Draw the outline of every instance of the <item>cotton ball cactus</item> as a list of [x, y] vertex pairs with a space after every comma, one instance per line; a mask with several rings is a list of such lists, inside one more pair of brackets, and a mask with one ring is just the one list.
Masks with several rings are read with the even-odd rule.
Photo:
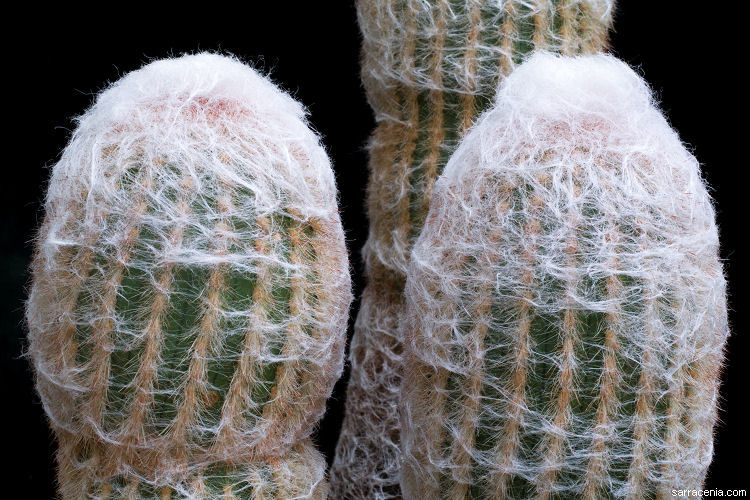
[[405, 498], [669, 498], [671, 488], [701, 488], [712, 454], [712, 430], [716, 420], [719, 374], [728, 331], [725, 286], [712, 204], [695, 160], [654, 105], [647, 85], [624, 63], [605, 55], [568, 58], [539, 53], [514, 71], [499, 88], [494, 108], [482, 116], [455, 153], [438, 182], [427, 221], [412, 254], [405, 294], [407, 313], [402, 323], [405, 374], [402, 386], [401, 415], [404, 462], [401, 485]]
[[368, 188], [369, 236], [363, 252], [367, 280], [351, 346], [351, 374], [346, 399], [346, 414], [331, 474], [332, 492], [341, 497], [376, 499], [400, 497], [398, 481], [400, 467], [398, 401], [402, 372], [402, 341], [397, 326], [403, 311], [403, 292], [410, 252], [427, 216], [434, 184], [457, 145], [478, 115], [490, 106], [499, 82], [533, 51], [543, 49], [567, 54], [594, 53], [605, 49], [615, 4], [613, 0], [522, 1], [518, 0], [472, 0], [452, 2], [445, 0], [358, 0], [357, 5], [359, 23], [363, 36], [362, 77], [377, 124], [370, 141], [370, 178]]
[[46, 200], [44, 221], [38, 234], [27, 310], [29, 349], [42, 402], [57, 439], [60, 489], [66, 498], [78, 498], [91, 487], [123, 474], [167, 487], [211, 470], [211, 463], [241, 466], [282, 456], [308, 436], [323, 413], [326, 400], [342, 370], [347, 313], [351, 298], [347, 253], [337, 208], [335, 183], [330, 164], [317, 136], [307, 126], [303, 107], [262, 76], [236, 60], [208, 53], [158, 61], [130, 74], [99, 95], [93, 107], [82, 116], [67, 148], [53, 169]]

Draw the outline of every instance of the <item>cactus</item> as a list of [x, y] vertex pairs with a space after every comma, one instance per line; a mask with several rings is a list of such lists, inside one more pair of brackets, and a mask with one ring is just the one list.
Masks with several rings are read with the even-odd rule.
[[402, 324], [405, 365], [401, 407], [403, 465], [401, 485], [405, 498], [669, 498], [671, 488], [701, 489], [711, 457], [722, 350], [728, 333], [725, 287], [712, 205], [695, 160], [653, 104], [648, 86], [624, 63], [605, 55], [569, 58], [540, 53], [514, 71], [500, 87], [494, 108], [481, 118], [454, 154], [437, 184], [427, 221], [413, 251], [406, 288], [406, 314]]
[[[202, 468], [193, 476], [187, 477], [177, 484], [162, 485], [157, 481], [145, 480], [136, 474], [122, 474], [89, 485], [87, 497], [98, 500], [150, 499], [167, 500], [206, 498], [261, 500], [303, 498], [314, 500], [325, 500], [327, 496], [327, 484], [325, 480], [325, 460], [307, 439], [280, 457], [271, 457], [241, 465], [215, 464]], [[82, 493], [74, 488], [80, 484], [79, 480], [67, 484], [73, 487], [72, 491], [62, 493], [78, 499]]]
[[216, 55], [202, 54], [152, 63], [122, 79], [99, 96], [94, 106], [81, 118], [69, 144], [53, 170], [45, 206], [45, 218], [37, 238], [27, 316], [31, 356], [42, 402], [57, 439], [60, 489], [66, 498], [78, 498], [93, 485], [107, 483], [125, 472], [147, 483], [174, 488], [193, 477], [219, 481], [207, 475], [215, 463], [239, 468], [276, 460], [309, 436], [342, 369], [346, 320], [351, 299], [347, 257], [330, 163], [315, 134], [306, 126], [304, 109], [265, 78], [236, 60]]
[[489, 106], [499, 81], [536, 48], [569, 53], [594, 53], [605, 47], [614, 0], [541, 0], [530, 2], [515, 0], [492, 1], [484, 0], [358, 0], [357, 7], [363, 38], [363, 81], [378, 124], [370, 141], [370, 176], [368, 192], [370, 231], [364, 250], [366, 285], [351, 347], [351, 377], [347, 391], [346, 414], [331, 475], [332, 489], [339, 497], [372, 498], [398, 498], [399, 448], [397, 404], [402, 370], [401, 343], [397, 323], [403, 311], [403, 290], [410, 251], [426, 216], [435, 180], [477, 115]]

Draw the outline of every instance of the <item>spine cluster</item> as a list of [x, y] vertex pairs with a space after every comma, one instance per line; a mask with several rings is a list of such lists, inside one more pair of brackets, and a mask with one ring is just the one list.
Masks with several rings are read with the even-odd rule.
[[307, 127], [302, 107], [253, 70], [230, 58], [204, 54], [155, 62], [127, 76], [99, 96], [95, 105], [84, 115], [52, 175], [32, 269], [33, 281], [27, 309], [31, 354], [44, 407], [59, 442], [60, 490], [64, 497], [130, 497], [134, 491], [159, 491], [163, 498], [218, 498], [228, 490], [238, 498], [268, 498], [273, 490], [283, 499], [323, 489], [324, 463], [306, 439], [324, 411], [325, 401], [341, 372], [350, 294], [348, 263], [330, 163], [317, 138]]
[[398, 328], [399, 317], [403, 314], [403, 291], [411, 248], [419, 234], [428, 211], [434, 184], [459, 142], [479, 114], [489, 107], [499, 82], [532, 52], [541, 49], [567, 54], [594, 53], [605, 47], [614, 4], [613, 0], [543, 0], [535, 2], [470, 0], [457, 2], [445, 0], [361, 0], [357, 3], [358, 17], [363, 36], [363, 81], [378, 124], [370, 140], [368, 200], [370, 231], [364, 250], [367, 281], [351, 347], [352, 372], [347, 393], [347, 409], [332, 471], [332, 490], [342, 498], [397, 498], [400, 454], [397, 406], [402, 376], [402, 340]]
[[406, 289], [406, 315], [402, 323], [404, 368], [401, 408], [403, 467], [401, 485], [406, 498], [668, 498], [672, 488], [701, 489], [711, 456], [722, 351], [728, 332], [724, 276], [718, 254], [718, 237], [713, 208], [697, 163], [655, 107], [646, 84], [622, 62], [605, 55], [568, 58], [540, 53], [513, 72], [501, 86], [493, 109], [483, 115], [455, 153], [436, 186], [428, 218], [412, 254]]

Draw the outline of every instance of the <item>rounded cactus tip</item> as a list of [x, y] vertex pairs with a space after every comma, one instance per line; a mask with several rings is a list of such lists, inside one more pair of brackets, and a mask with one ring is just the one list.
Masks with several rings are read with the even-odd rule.
[[577, 115], [582, 113], [603, 115], [609, 119], [626, 118], [641, 110], [648, 109], [652, 103], [651, 92], [646, 83], [625, 63], [613, 56], [605, 54], [583, 55], [572, 57], [542, 51], [536, 53], [520, 66], [507, 78], [501, 82], [495, 100], [519, 112], [530, 113], [543, 116], [556, 116]]
[[[287, 113], [300, 117], [305, 114], [303, 106], [278, 88], [268, 79], [249, 66], [234, 57], [205, 52], [181, 57], [156, 60], [137, 70], [130, 72], [100, 95], [94, 109], [99, 113], [113, 117], [131, 116], [132, 108], [158, 101], [164, 105], [151, 108], [151, 112], [168, 111], [170, 102], [176, 105], [188, 102], [202, 105], [204, 109], [216, 111], [216, 104], [220, 107], [222, 103], [233, 102], [239, 109], [249, 105], [257, 111], [263, 110], [274, 114]], [[224, 110], [230, 113], [237, 108]]]

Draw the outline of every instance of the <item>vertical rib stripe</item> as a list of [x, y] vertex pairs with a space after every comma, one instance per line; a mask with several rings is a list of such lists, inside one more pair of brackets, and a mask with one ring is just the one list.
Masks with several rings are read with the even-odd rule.
[[[326, 345], [326, 339], [318, 325], [325, 325], [335, 313], [330, 297], [331, 291], [328, 287], [320, 286], [326, 276], [335, 276], [342, 269], [346, 269], [346, 264], [341, 262], [342, 255], [331, 252], [330, 246], [326, 243], [330, 235], [336, 231], [333, 221], [312, 217], [305, 224], [305, 238], [306, 244], [304, 248], [305, 257], [311, 268], [311, 274], [305, 278], [307, 287], [306, 292], [307, 300], [316, 304], [316, 315], [307, 319], [313, 324], [306, 327], [314, 346], [321, 346]], [[335, 378], [335, 374], [329, 370], [317, 369], [311, 370], [303, 370], [301, 383], [307, 393], [315, 393], [319, 387], [325, 387]], [[339, 353], [344, 353], [346, 339], [342, 338], [327, 346], [327, 352], [334, 357]]]
[[[537, 487], [539, 500], [547, 499], [553, 494], [559, 472], [563, 465], [564, 459], [563, 454], [567, 430], [570, 426], [572, 417], [571, 406], [571, 401], [575, 396], [575, 374], [578, 364], [575, 351], [578, 341], [577, 322], [574, 298], [577, 292], [579, 276], [577, 274], [577, 254], [579, 250], [578, 242], [575, 236], [577, 232], [579, 214], [572, 211], [569, 215], [569, 228], [566, 233], [572, 235], [568, 240], [566, 248], [567, 290], [566, 290], [569, 306], [563, 313], [561, 326], [562, 342], [561, 354], [558, 362], [560, 367], [557, 382], [557, 392], [554, 405], [554, 412], [550, 426], [551, 437], [546, 438], [545, 453], [543, 460], [543, 471], [537, 479]], [[580, 187], [574, 186], [576, 198], [580, 196]]]
[[[86, 426], [90, 437], [94, 437], [98, 432], [90, 426], [100, 427], [107, 399], [107, 391], [110, 372], [110, 358], [112, 350], [112, 340], [111, 335], [115, 327], [114, 311], [122, 276], [131, 256], [131, 251], [137, 241], [141, 219], [148, 207], [144, 199], [136, 199], [131, 213], [127, 214], [130, 218], [121, 232], [123, 236], [116, 250], [116, 261], [105, 280], [100, 293], [102, 298], [97, 311], [97, 319], [93, 322], [91, 339], [92, 345], [91, 357], [85, 363], [92, 370], [85, 385], [92, 388], [85, 403]], [[151, 168], [145, 166], [139, 177], [137, 198], [143, 198], [150, 189], [153, 182]]]
[[[430, 481], [419, 481], [420, 493], [423, 498], [437, 498], [441, 497], [440, 471], [435, 463], [442, 459], [443, 451], [442, 446], [445, 441], [445, 404], [447, 397], [446, 385], [451, 375], [450, 371], [442, 367], [426, 364], [413, 353], [421, 351], [409, 348], [403, 364], [408, 368], [405, 374], [403, 388], [426, 396], [418, 401], [418, 404], [410, 408], [411, 421], [420, 421], [419, 434], [411, 451], [411, 466], [420, 470], [419, 476], [429, 475]], [[446, 325], [438, 330], [425, 349], [441, 349], [451, 337], [450, 327]], [[418, 330], [413, 332], [404, 332], [406, 343], [409, 338], [418, 339], [425, 338], [424, 333]], [[430, 282], [423, 284], [431, 289], [433, 297], [439, 294], [439, 285]], [[446, 356], [441, 352], [441, 357]]]
[[503, 22], [501, 28], [500, 41], [501, 39], [500, 50], [502, 57], [500, 63], [500, 73], [498, 76], [498, 83], [511, 72], [515, 65], [513, 54], [514, 43], [516, 36], [516, 13], [515, 0], [507, 0], [505, 7], [505, 13]]
[[444, 413], [447, 396], [446, 385], [451, 374], [447, 369], [437, 367], [433, 372], [433, 367], [423, 364], [412, 368], [416, 375], [414, 385], [415, 389], [428, 396], [424, 407], [415, 412], [424, 423], [420, 431], [426, 439], [415, 448], [412, 453], [413, 460], [424, 473], [419, 475], [423, 478], [425, 474], [431, 479], [421, 483], [423, 498], [439, 498], [441, 494], [441, 485], [439, 480], [441, 473], [435, 462], [442, 459], [442, 446], [445, 440], [445, 418]]
[[605, 27], [605, 23], [602, 23], [596, 16], [595, 10], [589, 1], [582, 1], [579, 5], [580, 12], [578, 21], [580, 34], [580, 52], [586, 54], [594, 54], [608, 46], [608, 31]]
[[[404, 83], [392, 75], [383, 76], [376, 68], [382, 68], [383, 60], [392, 60], [385, 45], [366, 38], [363, 42], [363, 68], [371, 68], [372, 72], [363, 71], [362, 75], [369, 97], [377, 111], [376, 116], [377, 125], [369, 141], [369, 176], [367, 188], [367, 204], [370, 223], [368, 242], [363, 250], [364, 255], [375, 254], [392, 270], [400, 260], [399, 251], [403, 250], [394, 231], [399, 221], [397, 208], [404, 193], [401, 189], [409, 182], [403, 178], [409, 175], [405, 162], [401, 157], [402, 142], [409, 132], [408, 125], [402, 118], [406, 94], [403, 89]], [[369, 20], [382, 19], [383, 23], [378, 23], [378, 27], [394, 37], [396, 29], [389, 14], [397, 10], [396, 0], [386, 0], [381, 3], [370, 2], [359, 4], [370, 12], [360, 12], [360, 16]], [[399, 60], [394, 73], [401, 71], [403, 64]]]
[[[409, 174], [413, 167], [415, 151], [419, 134], [419, 115], [418, 92], [415, 86], [415, 82], [411, 81], [402, 85], [404, 117], [407, 125], [399, 153], [401, 166], [400, 170], [406, 174], [401, 178], [402, 182], [397, 212], [394, 222], [396, 226], [392, 228], [396, 252], [408, 260], [408, 253], [410, 249], [411, 219], [410, 203], [411, 199], [409, 195], [412, 188]], [[414, 57], [416, 49], [417, 32], [416, 13], [410, 3], [406, 8], [408, 17], [406, 37], [402, 56], [403, 74], [411, 76], [414, 71]]]
[[[219, 436], [216, 442], [216, 447], [232, 447], [243, 435], [245, 421], [242, 417], [248, 409], [257, 416], [259, 405], [253, 399], [252, 385], [259, 377], [258, 361], [261, 355], [264, 334], [260, 327], [268, 323], [268, 315], [273, 299], [270, 286], [271, 278], [271, 270], [267, 260], [263, 258], [258, 264], [257, 278], [252, 297], [252, 311], [246, 332], [241, 356], [229, 387], [223, 410]], [[258, 217], [256, 221], [259, 235], [254, 244], [256, 252], [262, 256], [271, 255], [268, 240], [271, 236], [270, 222], [267, 217]]]
[[574, 395], [574, 373], [576, 368], [575, 347], [577, 341], [575, 312], [571, 309], [564, 311], [563, 322], [563, 339], [560, 374], [558, 381], [559, 387], [555, 405], [555, 413], [551, 424], [553, 435], [547, 440], [546, 451], [544, 458], [544, 471], [538, 481], [539, 499], [549, 498], [553, 491], [557, 479], [557, 475], [563, 464], [563, 449], [566, 430], [570, 426], [571, 416], [570, 402]]
[[476, 57], [477, 53], [479, 36], [482, 29], [482, 21], [480, 5], [474, 0], [470, 0], [471, 4], [469, 15], [469, 19], [470, 27], [466, 42], [466, 50], [464, 57], [463, 93], [461, 99], [462, 114], [460, 135], [462, 136], [468, 131], [472, 124], [476, 112], [475, 107], [475, 98], [478, 61]]
[[[143, 333], [145, 340], [145, 346], [140, 358], [140, 364], [133, 383], [136, 392], [128, 413], [128, 417], [122, 428], [121, 439], [132, 445], [139, 443], [145, 431], [144, 420], [147, 414], [149, 406], [153, 403], [153, 394], [156, 380], [157, 362], [160, 356], [163, 338], [162, 333], [164, 315], [169, 301], [169, 296], [174, 277], [173, 272], [174, 264], [168, 260], [161, 271], [149, 309], [148, 321]], [[184, 189], [180, 193], [176, 207], [178, 216], [177, 221], [169, 234], [168, 241], [170, 247], [177, 247], [183, 239], [184, 227], [181, 221], [188, 213], [190, 209], [187, 201], [194, 187], [192, 180], [188, 177], [181, 183]]]
[[[661, 473], [665, 480], [662, 491], [658, 492], [661, 498], [669, 498], [669, 485], [678, 485], [683, 486], [682, 468], [680, 451], [682, 450], [681, 440], [685, 432], [684, 425], [681, 418], [685, 409], [685, 387], [687, 378], [685, 354], [687, 350], [684, 338], [677, 338], [670, 347], [671, 352], [669, 372], [673, 372], [668, 381], [665, 440], [665, 454]], [[673, 301], [669, 307], [674, 308], [673, 315], [679, 321], [680, 316], [679, 305]], [[685, 330], [682, 328], [676, 328], [677, 333]], [[684, 485], [687, 489], [690, 485]]]
[[615, 274], [608, 276], [606, 281], [607, 299], [610, 304], [610, 309], [606, 315], [607, 327], [604, 343], [604, 356], [602, 370], [598, 385], [600, 389], [597, 400], [598, 407], [593, 431], [593, 438], [588, 454], [591, 458], [585, 473], [584, 496], [594, 498], [608, 485], [604, 484], [609, 464], [609, 452], [608, 447], [613, 435], [613, 424], [611, 420], [617, 409], [617, 392], [620, 382], [620, 376], [617, 365], [617, 354], [619, 350], [619, 327], [621, 320], [622, 285], [617, 276], [618, 262], [615, 256], [618, 240], [615, 227], [611, 227], [607, 238], [608, 250], [613, 255], [608, 263], [608, 269]]
[[[57, 365], [56, 370], [60, 372], [74, 365], [77, 352], [77, 345], [75, 341], [76, 325], [75, 310], [83, 286], [92, 269], [94, 262], [94, 253], [92, 247], [99, 235], [98, 231], [85, 237], [82, 245], [75, 256], [71, 258], [71, 265], [66, 264], [69, 253], [73, 253], [71, 249], [65, 248], [60, 252], [60, 256], [56, 257], [57, 264], [68, 276], [66, 280], [69, 286], [65, 292], [67, 298], [61, 303], [60, 308], [59, 326], [56, 333], [48, 337], [51, 343], [49, 349], [51, 353], [60, 353], [59, 357], [55, 354], [57, 358]], [[40, 232], [46, 232], [43, 228]], [[76, 218], [75, 214], [72, 219]]]
[[401, 140], [407, 135], [407, 126], [394, 119], [402, 112], [395, 107], [386, 111], [390, 117], [378, 124], [370, 140], [369, 161], [370, 173], [367, 190], [367, 200], [370, 223], [370, 245], [366, 245], [363, 251], [364, 255], [373, 254], [383, 260], [390, 270], [397, 266], [393, 264], [399, 261], [397, 250], [399, 247], [394, 230], [397, 220], [393, 207], [398, 205], [400, 197], [404, 195], [402, 191], [405, 176], [404, 163], [398, 158]]
[[535, 49], [539, 50], [547, 48], [548, 38], [550, 13], [549, 10], [549, 0], [537, 0], [533, 16], [534, 27], [533, 42]]
[[[327, 235], [331, 234], [335, 229], [331, 221], [323, 220], [316, 218], [311, 218], [308, 223], [314, 236], [310, 238], [309, 243], [312, 253], [310, 256], [314, 273], [313, 282], [320, 283], [322, 276], [326, 276], [332, 268], [340, 269], [338, 261], [340, 257], [331, 253], [330, 248], [326, 243]], [[315, 290], [315, 295], [319, 304], [331, 304], [328, 299], [330, 292], [327, 288], [318, 286]], [[319, 317], [313, 318], [322, 323], [327, 321], [331, 312], [330, 308], [324, 308], [319, 311]], [[321, 333], [313, 330], [313, 336], [316, 337]]]
[[[541, 224], [538, 218], [532, 216], [525, 224], [523, 233], [529, 240], [528, 245], [523, 251], [523, 260], [526, 264], [522, 277], [523, 288], [522, 299], [519, 304], [519, 317], [517, 327], [517, 334], [514, 338], [512, 371], [506, 390], [510, 396], [501, 434], [492, 452], [496, 466], [490, 475], [490, 483], [493, 487], [491, 498], [499, 500], [509, 497], [508, 484], [516, 473], [515, 463], [521, 442], [521, 427], [523, 413], [527, 406], [526, 391], [529, 357], [531, 353], [530, 341], [533, 295], [534, 271], [536, 260], [536, 242], [541, 230]], [[535, 210], [541, 207], [545, 201], [536, 193], [530, 201]]]
[[577, 43], [574, 35], [576, 31], [577, 11], [574, 0], [561, 0], [558, 6], [558, 14], [560, 18], [560, 29], [559, 33], [560, 47], [560, 52], [564, 55], [569, 56], [574, 55]]
[[186, 374], [184, 394], [173, 423], [171, 439], [178, 460], [184, 460], [186, 447], [194, 437], [189, 434], [201, 410], [210, 403], [206, 379], [206, 366], [213, 346], [216, 342], [219, 331], [225, 270], [226, 264], [220, 260], [225, 257], [228, 248], [227, 235], [230, 229], [226, 220], [232, 202], [227, 186], [221, 183], [222, 192], [218, 201], [219, 219], [215, 229], [215, 255], [220, 262], [212, 267], [207, 284], [202, 316], [200, 320], [198, 335], [192, 347], [192, 354]]
[[[693, 326], [695, 330], [690, 359], [686, 367], [686, 388], [684, 412], [681, 418], [685, 423], [686, 432], [683, 444], [683, 453], [698, 456], [699, 460], [685, 461], [683, 481], [688, 483], [687, 488], [701, 489], [705, 478], [706, 468], [702, 465], [710, 459], [713, 448], [713, 430], [716, 418], [716, 400], [718, 396], [718, 382], [722, 363], [723, 353], [721, 348], [724, 338], [721, 331], [717, 331], [715, 322], [717, 318], [726, 318], [725, 293], [722, 286], [718, 290], [714, 288], [702, 292], [708, 311], [702, 315], [699, 322]], [[693, 263], [701, 269], [701, 274], [711, 282], [722, 275], [722, 268], [717, 258]]]
[[[131, 404], [127, 419], [120, 432], [124, 440], [134, 445], [141, 441], [144, 430], [143, 423], [149, 407], [153, 400], [153, 392], [158, 360], [161, 348], [163, 315], [168, 303], [168, 295], [173, 279], [171, 264], [166, 264], [156, 285], [156, 293], [149, 308], [149, 319], [143, 334], [146, 340], [139, 367], [133, 384], [135, 391], [135, 397]], [[181, 229], [176, 228], [169, 237], [172, 242], [177, 241], [181, 238]]]
[[474, 447], [476, 428], [481, 400], [481, 394], [483, 378], [483, 366], [485, 350], [485, 337], [490, 327], [490, 319], [489, 315], [492, 304], [492, 295], [490, 291], [494, 280], [487, 279], [484, 286], [478, 292], [479, 302], [476, 306], [475, 313], [471, 318], [474, 326], [469, 334], [471, 344], [468, 349], [468, 354], [471, 359], [467, 370], [469, 374], [466, 381], [462, 386], [465, 396], [461, 406], [461, 412], [458, 432], [452, 445], [450, 456], [450, 460], [453, 470], [453, 481], [450, 498], [465, 498], [471, 485], [471, 476], [472, 458], [471, 451]]
[[289, 317], [286, 327], [286, 334], [281, 353], [286, 360], [279, 365], [276, 371], [276, 381], [271, 391], [270, 402], [263, 408], [263, 420], [268, 424], [264, 428], [264, 438], [272, 447], [274, 443], [283, 442], [284, 422], [287, 418], [298, 419], [300, 415], [293, 415], [294, 410], [294, 403], [299, 402], [303, 396], [300, 383], [301, 372], [305, 369], [299, 360], [301, 353], [301, 341], [309, 334], [305, 330], [305, 325], [300, 322], [300, 318], [305, 302], [306, 287], [307, 283], [304, 276], [299, 276], [299, 270], [305, 261], [302, 251], [301, 232], [299, 224], [295, 222], [293, 227], [289, 228], [289, 241], [290, 247], [289, 262], [293, 267], [290, 278]]
[[656, 291], [654, 283], [650, 282], [646, 287], [645, 293], [644, 326], [644, 334], [643, 349], [641, 353], [641, 371], [636, 392], [637, 396], [634, 420], [634, 427], [632, 459], [628, 472], [627, 483], [627, 498], [631, 500], [639, 500], [645, 497], [645, 491], [652, 466], [650, 455], [652, 451], [650, 443], [657, 426], [657, 419], [654, 413], [655, 395], [658, 388], [655, 384], [661, 377], [656, 368], [658, 361], [653, 350], [653, 343], [659, 333], [656, 326], [661, 324], [655, 300]]
[[[446, 0], [438, 0], [436, 3], [435, 38], [432, 61], [432, 83], [434, 87], [429, 92], [432, 111], [431, 121], [426, 134], [429, 142], [427, 159], [425, 159], [424, 178], [424, 190], [419, 200], [421, 217], [420, 222], [425, 218], [429, 208], [432, 192], [439, 173], [441, 149], [445, 136], [445, 131], [443, 127], [444, 115], [444, 97], [442, 69], [446, 26]], [[411, 232], [413, 238], [417, 238], [422, 223], [414, 225]]]

